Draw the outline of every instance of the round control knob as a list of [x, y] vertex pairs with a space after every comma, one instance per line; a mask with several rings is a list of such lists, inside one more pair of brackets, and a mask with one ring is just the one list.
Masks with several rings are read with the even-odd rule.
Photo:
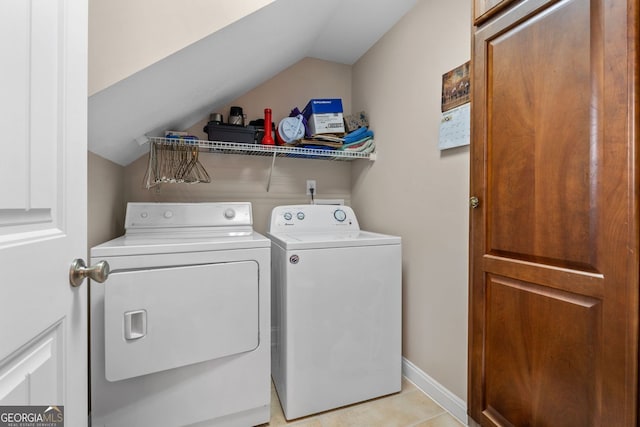
[[304, 220], [305, 218], [305, 214], [302, 212], [298, 212], [297, 215], [297, 219], [300, 220]]
[[142, 217], [143, 219], [148, 217], [148, 213], [146, 212], [141, 212], [140, 215], [141, 219]]
[[284, 216], [284, 219], [288, 221], [292, 219], [292, 214], [289, 212], [285, 212], [283, 216]]
[[334, 217], [337, 221], [341, 222], [345, 221], [346, 217], [347, 217], [346, 213], [342, 210], [340, 209], [338, 209], [334, 211]]
[[163, 218], [169, 219], [173, 217], [173, 212], [171, 211], [165, 211], [163, 216], [165, 217]]
[[224, 211], [224, 217], [229, 220], [234, 218], [236, 214], [235, 210], [231, 208], [229, 208]]

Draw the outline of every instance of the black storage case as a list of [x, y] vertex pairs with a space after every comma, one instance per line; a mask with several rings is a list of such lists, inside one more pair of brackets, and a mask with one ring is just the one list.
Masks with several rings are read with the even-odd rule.
[[237, 143], [248, 143], [252, 144], [257, 143], [256, 138], [256, 129], [252, 126], [245, 127], [236, 125], [222, 124], [210, 121], [204, 128], [203, 131], [207, 133], [209, 141], [234, 142]]

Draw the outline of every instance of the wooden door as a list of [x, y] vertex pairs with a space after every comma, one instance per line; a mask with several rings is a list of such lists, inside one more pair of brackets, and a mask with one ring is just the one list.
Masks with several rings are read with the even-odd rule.
[[64, 406], [65, 426], [87, 426], [87, 285], [73, 289], [69, 282], [69, 266], [75, 257], [86, 257], [86, 219], [87, 27], [87, 0], [1, 0], [0, 11], [3, 21], [0, 27], [0, 47], [2, 66], [0, 77], [0, 126], [3, 137], [0, 162], [0, 405]]
[[636, 426], [638, 331], [638, 162], [636, 151], [637, 109], [637, 1], [603, 0], [526, 1], [520, 2], [475, 31], [473, 53], [473, 126], [471, 195], [479, 198], [481, 204], [471, 211], [469, 386], [469, 414], [484, 426]]
[[503, 9], [516, 0], [473, 0], [473, 11], [474, 23], [478, 24], [486, 20]]

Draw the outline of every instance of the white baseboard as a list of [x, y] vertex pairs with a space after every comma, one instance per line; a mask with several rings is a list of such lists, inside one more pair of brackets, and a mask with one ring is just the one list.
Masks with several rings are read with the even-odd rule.
[[404, 357], [403, 356], [402, 361], [402, 369], [403, 375], [437, 403], [445, 409], [466, 426], [468, 426], [467, 406], [465, 402]]

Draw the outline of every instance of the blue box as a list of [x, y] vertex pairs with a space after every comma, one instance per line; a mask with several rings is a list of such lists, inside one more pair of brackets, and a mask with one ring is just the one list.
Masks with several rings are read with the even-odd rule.
[[305, 107], [302, 113], [304, 117], [308, 119], [313, 114], [336, 113], [343, 113], [343, 108], [341, 99], [311, 99]]
[[310, 131], [312, 135], [318, 134], [329, 133], [333, 134], [345, 132], [344, 124], [342, 103], [341, 99], [311, 99], [302, 112], [303, 116], [307, 119]]

